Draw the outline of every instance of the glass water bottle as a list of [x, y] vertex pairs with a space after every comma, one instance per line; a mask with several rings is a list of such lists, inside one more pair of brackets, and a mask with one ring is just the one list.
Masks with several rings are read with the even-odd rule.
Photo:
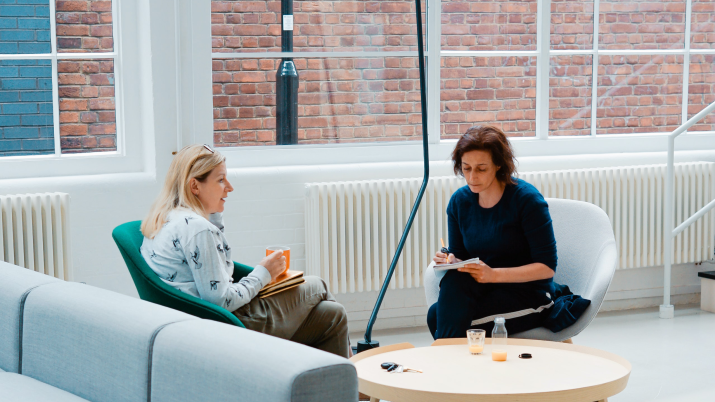
[[507, 331], [505, 327], [505, 321], [504, 317], [496, 317], [494, 320], [494, 327], [491, 334], [492, 340], [492, 345], [507, 345]]

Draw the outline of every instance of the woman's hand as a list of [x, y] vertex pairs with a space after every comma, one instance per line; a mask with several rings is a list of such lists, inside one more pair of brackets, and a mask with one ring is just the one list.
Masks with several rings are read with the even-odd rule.
[[467, 264], [463, 267], [458, 269], [459, 272], [466, 272], [470, 274], [474, 279], [476, 281], [480, 283], [489, 283], [497, 281], [497, 271], [481, 261], [477, 264]]
[[433, 259], [433, 261], [437, 264], [444, 264], [461, 262], [462, 260], [459, 259], [454, 256], [455, 255], [450, 253], [449, 255], [438, 251]]
[[267, 269], [271, 276], [272, 280], [282, 273], [286, 270], [286, 258], [283, 254], [283, 250], [278, 250], [269, 255], [262, 259], [259, 265], [263, 266]]

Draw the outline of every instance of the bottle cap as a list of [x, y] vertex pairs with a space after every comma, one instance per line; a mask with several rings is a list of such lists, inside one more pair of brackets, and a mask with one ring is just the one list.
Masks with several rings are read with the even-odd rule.
[[529, 353], [522, 353], [521, 355], [520, 353], [518, 357], [524, 359], [531, 359], [532, 357], [533, 356]]
[[494, 320], [495, 323], [498, 324], [503, 324], [505, 321], [504, 317], [496, 317]]

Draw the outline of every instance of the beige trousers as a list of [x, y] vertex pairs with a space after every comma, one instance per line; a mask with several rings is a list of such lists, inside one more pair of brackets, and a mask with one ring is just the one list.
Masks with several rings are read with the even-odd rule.
[[248, 329], [300, 343], [347, 358], [349, 349], [347, 317], [344, 307], [336, 301], [321, 278], [307, 275], [304, 283], [294, 288], [262, 299], [256, 297], [233, 313]]

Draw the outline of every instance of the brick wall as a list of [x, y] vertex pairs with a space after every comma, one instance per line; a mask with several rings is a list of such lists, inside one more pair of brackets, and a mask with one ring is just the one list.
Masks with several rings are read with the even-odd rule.
[[599, 22], [599, 48], [606, 49], [684, 49], [685, 14], [686, 0], [629, 0], [627, 1], [602, 1], [598, 4], [600, 9]]
[[674, 55], [656, 56], [637, 55], [633, 56], [599, 56], [597, 123], [597, 134], [609, 134], [659, 132], [672, 131], [681, 124], [683, 79], [683, 56]]
[[2, 0], [0, 4], [0, 53], [9, 54], [51, 53], [50, 35], [49, 0]]
[[493, 57], [489, 58], [465, 57], [443, 57], [441, 61], [441, 132], [442, 138], [457, 138], [473, 125], [491, 123], [499, 127], [510, 136], [535, 136], [536, 57]]
[[551, 57], [550, 64], [549, 135], [590, 135], [591, 131], [593, 55], [574, 55], [572, 56], [559, 56]]
[[[689, 78], [688, 98], [689, 98], [688, 116], [691, 117], [696, 114], [708, 105], [715, 101], [715, 55], [691, 55]], [[711, 113], [690, 129], [694, 131], [715, 131], [715, 113]]]
[[715, 0], [692, 0], [691, 34], [691, 49], [710, 49], [715, 48]]
[[[535, 132], [535, 85], [536, 59], [528, 57], [446, 57], [441, 60], [441, 136], [455, 139], [473, 124], [490, 122], [502, 127], [509, 136], [533, 136]], [[670, 131], [680, 121], [681, 101], [676, 92], [682, 85], [683, 57], [604, 57], [599, 58], [599, 78], [597, 128], [598, 134]], [[372, 50], [414, 50], [411, 1], [381, 1], [367, 2], [326, 1], [322, 2], [295, 2], [295, 51]], [[242, 69], [241, 61], [214, 61], [215, 137], [217, 145], [272, 145], [275, 128], [274, 60], [253, 60], [255, 74], [234, 74]], [[536, 50], [536, 1], [496, 0], [442, 0], [442, 50]], [[683, 49], [685, 24], [685, 0], [657, 0], [609, 1], [600, 2], [599, 41], [603, 49]], [[212, 12], [214, 52], [280, 51], [279, 2], [214, 1]], [[590, 135], [591, 124], [592, 56], [553, 56], [550, 61], [550, 135]], [[311, 98], [301, 76], [300, 143], [337, 142], [413, 139], [418, 128], [412, 121], [418, 116], [419, 104], [382, 106], [384, 114], [404, 106], [416, 114], [405, 116], [405, 126], [397, 125], [397, 116], [389, 114], [388, 136], [375, 125], [350, 130], [355, 111], [342, 104], [337, 108], [320, 108], [303, 102]], [[593, 0], [551, 0], [551, 49], [590, 49], [593, 45]], [[715, 44], [715, 0], [693, 0], [693, 47], [709, 48]], [[324, 73], [320, 82], [309, 82], [310, 87], [336, 88], [346, 83]], [[710, 90], [704, 86], [712, 73], [691, 76], [689, 84], [696, 90]], [[706, 94], [691, 94], [692, 111], [705, 102]], [[321, 90], [328, 104], [335, 89]], [[305, 76], [315, 77], [315, 67], [308, 67]], [[368, 111], [379, 110], [378, 104], [371, 102]], [[242, 115], [251, 120], [242, 123]], [[367, 87], [377, 85], [373, 79]], [[705, 63], [699, 69], [709, 68]]]
[[591, 49], [593, 46], [593, 13], [594, 11], [593, 0], [551, 0], [551, 19], [550, 40], [552, 49]]
[[[299, 143], [346, 143], [421, 139], [419, 104], [419, 75], [414, 58], [401, 58], [390, 57], [363, 59], [294, 59], [300, 78], [298, 100], [298, 131]], [[213, 60], [214, 120], [214, 142], [216, 146], [243, 145], [275, 145], [275, 72], [280, 61], [267, 59], [243, 59], [239, 60]]]
[[52, 102], [52, 84], [51, 80], [52, 68], [49, 60], [2, 60], [0, 64], [0, 155], [4, 156], [41, 154], [54, 153]]
[[59, 106], [60, 112], [60, 136], [62, 152], [66, 153], [107, 151], [116, 150], [116, 120], [114, 90], [114, 64], [112, 60], [60, 60], [58, 64]]
[[514, 0], [499, 1], [495, 0], [482, 0], [450, 1], [442, 1], [442, 50], [536, 50], [536, 23], [537, 1], [533, 0], [520, 1]]
[[57, 47], [59, 52], [109, 52], [113, 51], [112, 24], [112, 0], [56, 0], [56, 19]]
[[[416, 32], [413, 0], [392, 0], [388, 1], [294, 1], [294, 51], [387, 51], [416, 50]], [[281, 51], [280, 1], [212, 0], [212, 44], [214, 52], [250, 52]]]

